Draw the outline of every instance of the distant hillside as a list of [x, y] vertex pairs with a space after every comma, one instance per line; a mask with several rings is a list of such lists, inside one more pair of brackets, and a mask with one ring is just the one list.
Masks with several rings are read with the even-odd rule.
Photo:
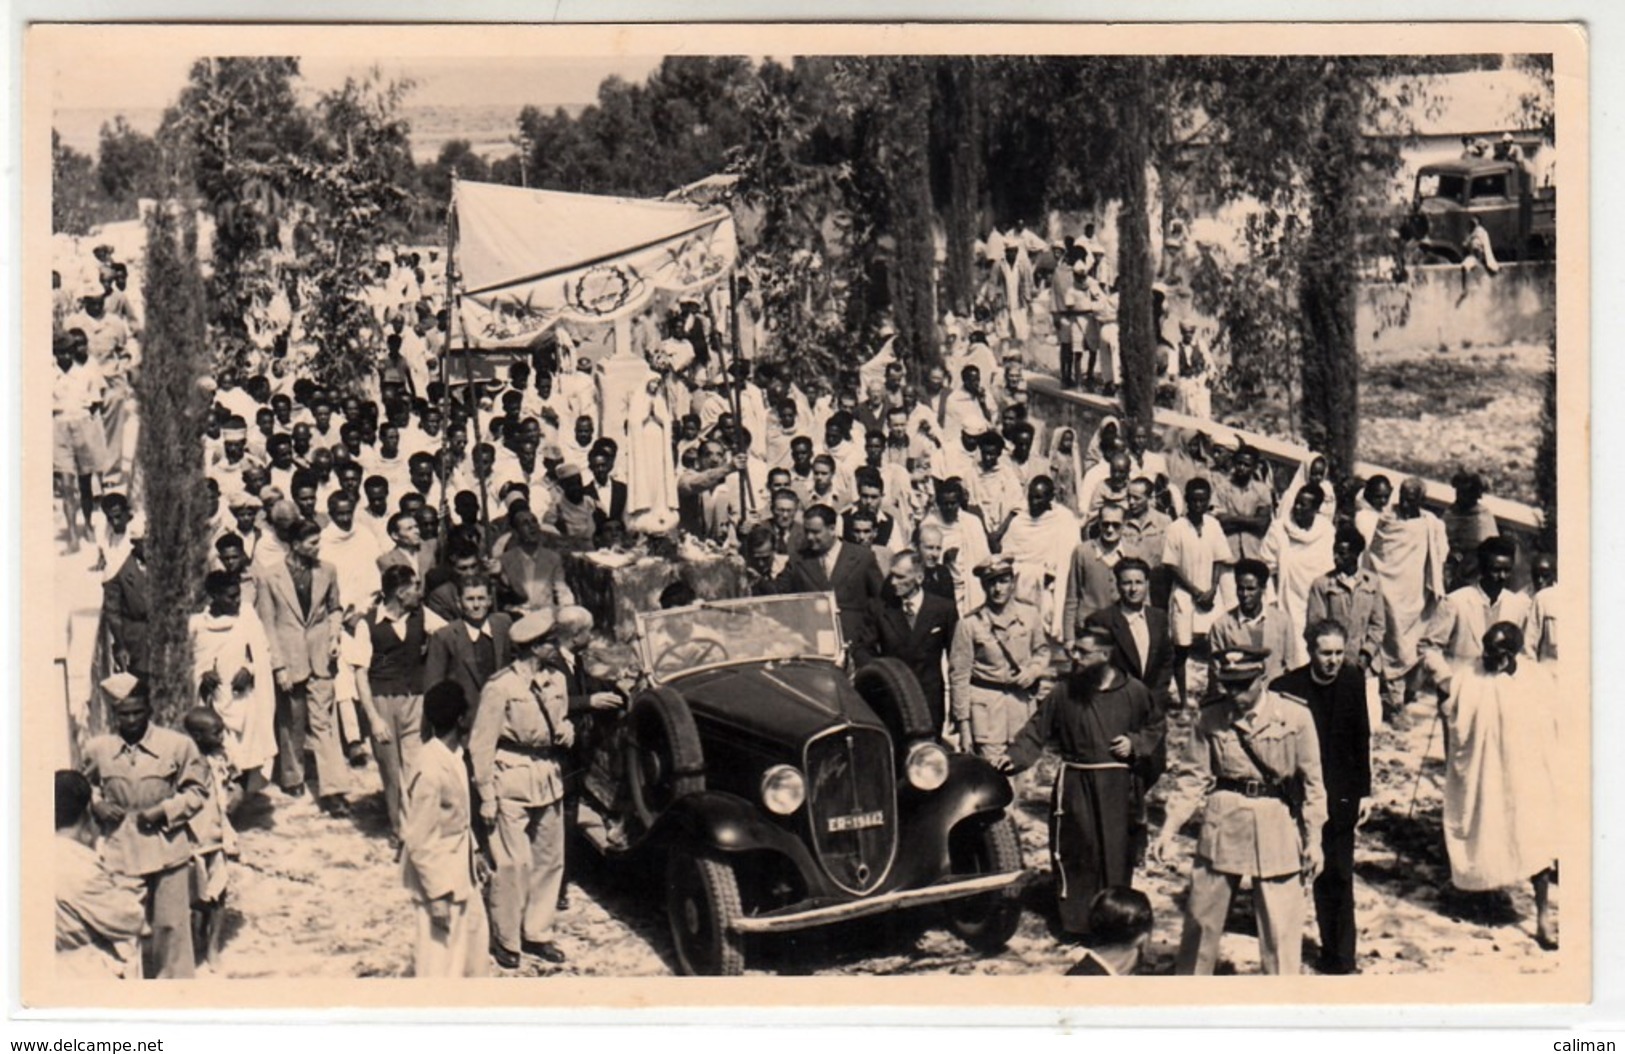
[[[403, 113], [411, 123], [413, 156], [420, 163], [434, 159], [445, 143], [454, 139], [467, 139], [477, 153], [489, 159], [505, 156], [515, 150], [509, 138], [516, 132], [520, 106], [508, 104], [449, 105], [404, 106]], [[154, 134], [162, 118], [162, 108], [112, 108], [59, 109], [53, 116], [53, 126], [60, 134], [64, 144], [94, 158], [97, 151], [101, 126], [122, 114], [133, 129], [146, 134]], [[583, 103], [562, 106], [572, 117], [586, 108]], [[558, 108], [558, 104], [536, 104], [548, 113]]]

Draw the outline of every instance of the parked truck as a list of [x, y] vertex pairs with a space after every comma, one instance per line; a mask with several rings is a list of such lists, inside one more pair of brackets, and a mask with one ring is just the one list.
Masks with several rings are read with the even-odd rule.
[[1498, 261], [1551, 259], [1555, 251], [1555, 186], [1537, 186], [1535, 174], [1523, 160], [1484, 157], [1422, 165], [1417, 175], [1415, 197], [1403, 230], [1406, 241], [1416, 243], [1423, 261], [1457, 263], [1462, 261], [1473, 217], [1478, 219], [1489, 236]]

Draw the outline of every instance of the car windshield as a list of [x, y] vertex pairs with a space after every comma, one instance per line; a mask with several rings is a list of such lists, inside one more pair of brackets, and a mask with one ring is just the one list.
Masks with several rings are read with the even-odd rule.
[[839, 661], [840, 645], [835, 605], [829, 593], [810, 593], [700, 603], [695, 606], [637, 615], [644, 668], [658, 682], [694, 669], [729, 664], [813, 656]]

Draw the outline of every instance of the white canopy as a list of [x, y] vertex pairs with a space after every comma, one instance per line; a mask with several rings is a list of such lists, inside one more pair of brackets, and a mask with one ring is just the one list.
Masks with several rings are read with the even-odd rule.
[[467, 348], [521, 347], [532, 343], [556, 323], [607, 324], [645, 309], [657, 292], [698, 295], [726, 277], [736, 262], [737, 243], [733, 219], [726, 208], [569, 193], [460, 181], [453, 191], [451, 253], [457, 277], [460, 316], [457, 336]]

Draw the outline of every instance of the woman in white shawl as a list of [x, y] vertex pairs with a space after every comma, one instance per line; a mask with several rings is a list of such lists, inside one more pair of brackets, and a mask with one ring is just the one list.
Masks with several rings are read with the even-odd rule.
[[1054, 482], [1056, 490], [1056, 503], [1079, 514], [1078, 502], [1082, 493], [1084, 470], [1081, 454], [1077, 443], [1076, 430], [1070, 427], [1060, 427], [1052, 435], [1048, 453], [1049, 463], [1049, 474]]
[[1290, 483], [1279, 499], [1276, 511], [1276, 519], [1283, 519], [1287, 517], [1297, 494], [1307, 485], [1320, 491], [1322, 499], [1318, 512], [1319, 516], [1329, 519], [1334, 518], [1336, 511], [1336, 495], [1333, 485], [1328, 479], [1328, 461], [1323, 455], [1314, 454], [1306, 461], [1300, 462]]
[[219, 714], [227, 730], [226, 745], [228, 757], [245, 777], [261, 770], [276, 756], [274, 680], [267, 634], [253, 609], [241, 607], [241, 583], [235, 574], [217, 570], [206, 575], [205, 586], [210, 602], [205, 612], [190, 616], [189, 627], [194, 666], [193, 684], [199, 688], [199, 698]]
[[1090, 440], [1082, 459], [1082, 466], [1085, 472], [1109, 458], [1111, 454], [1123, 448], [1122, 427], [1119, 418], [1108, 413], [1100, 422]]
[[628, 408], [627, 431], [628, 508], [629, 517], [675, 509], [677, 505], [677, 477], [672, 442], [673, 411], [661, 392], [661, 375], [652, 371], [646, 376], [644, 384], [633, 391]]
[[1536, 940], [1544, 949], [1556, 948], [1549, 915], [1549, 883], [1554, 876], [1558, 833], [1565, 827], [1559, 814], [1556, 771], [1558, 724], [1552, 706], [1559, 697], [1548, 666], [1518, 659], [1523, 647], [1523, 632], [1512, 623], [1498, 622], [1485, 633], [1480, 659], [1457, 665], [1440, 704], [1446, 731], [1446, 775], [1443, 823], [1453, 886], [1466, 891], [1493, 891], [1532, 879], [1536, 906]]

